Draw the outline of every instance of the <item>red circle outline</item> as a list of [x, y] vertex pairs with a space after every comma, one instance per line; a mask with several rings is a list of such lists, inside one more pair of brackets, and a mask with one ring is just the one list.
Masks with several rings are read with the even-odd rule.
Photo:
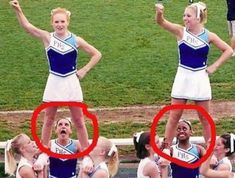
[[[39, 106], [34, 110], [31, 120], [31, 130], [32, 136], [35, 141], [37, 145], [40, 150], [48, 155], [56, 158], [67, 159], [76, 159], [84, 156], [87, 155], [93, 150], [97, 143], [99, 135], [99, 131], [98, 122], [96, 116], [88, 112], [87, 108], [88, 108], [86, 104], [79, 102], [46, 102], [48, 103], [44, 103]], [[36, 132], [37, 130], [37, 122], [38, 114], [44, 109], [48, 107], [57, 107], [59, 106], [74, 106], [82, 108], [83, 114], [87, 116], [88, 118], [92, 120], [92, 122], [94, 130], [92, 142], [89, 146], [88, 148], [81, 152], [73, 154], [61, 154], [55, 153], [51, 151], [47, 148], [43, 146]]]
[[[151, 126], [150, 135], [150, 143], [154, 151], [160, 156], [174, 163], [187, 168], [196, 168], [200, 166], [211, 154], [213, 151], [215, 145], [216, 137], [216, 128], [213, 120], [206, 110], [202, 107], [197, 105], [184, 105], [177, 104], [173, 105], [170, 105], [166, 106], [159, 111], [159, 112], [154, 118], [153, 122]], [[191, 109], [199, 111], [207, 120], [210, 125], [211, 129], [211, 142], [209, 147], [207, 150], [205, 155], [196, 162], [194, 163], [188, 163], [172, 157], [162, 152], [157, 146], [155, 142], [155, 138], [157, 125], [159, 121], [165, 112], [166, 112], [174, 109]]]

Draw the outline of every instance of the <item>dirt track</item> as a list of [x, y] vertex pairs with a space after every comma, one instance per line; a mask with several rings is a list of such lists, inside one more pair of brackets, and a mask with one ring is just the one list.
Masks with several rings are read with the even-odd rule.
[[[161, 106], [154, 105], [150, 106], [134, 106], [130, 107], [108, 108], [97, 108], [87, 109], [98, 118], [99, 122], [105, 121], [108, 122], [112, 122], [133, 121], [138, 122], [151, 121], [154, 117], [164, 106]], [[210, 114], [214, 120], [220, 119], [226, 117], [235, 117], [235, 101], [226, 101], [221, 102], [213, 102], [211, 103], [211, 107]], [[13, 123], [15, 127], [16, 126], [21, 123], [31, 119], [33, 111], [4, 111], [0, 112], [0, 119], [1, 121], [5, 121], [9, 124]], [[195, 110], [185, 110], [183, 116], [184, 118], [191, 119], [198, 119], [197, 114]], [[64, 116], [69, 117], [70, 113], [67, 109], [63, 110], [59, 110], [58, 115], [63, 117]], [[168, 112], [163, 115], [166, 119], [169, 113]]]

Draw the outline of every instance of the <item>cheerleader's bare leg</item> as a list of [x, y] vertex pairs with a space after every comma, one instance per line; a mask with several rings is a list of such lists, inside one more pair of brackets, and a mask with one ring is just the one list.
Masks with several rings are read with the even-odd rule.
[[[182, 109], [173, 109], [175, 110], [170, 110], [169, 118], [166, 125], [164, 137], [164, 143], [162, 144], [166, 144], [165, 146], [163, 145], [163, 147], [168, 147], [169, 148], [171, 146], [173, 139], [175, 136], [175, 134], [178, 122], [182, 115], [183, 111]], [[186, 104], [187, 100], [185, 99], [180, 99], [173, 98], [171, 99], [171, 103], [172, 105], [179, 104]], [[163, 149], [165, 148], [161, 148]]]
[[83, 150], [87, 148], [89, 145], [88, 139], [88, 135], [84, 119], [84, 116], [81, 108], [73, 106], [72, 106], [68, 108], [70, 108], [70, 109], [72, 120], [74, 124], [77, 131], [77, 137], [80, 143]]
[[[208, 119], [205, 119], [203, 115], [199, 112], [198, 113], [198, 114], [200, 121], [202, 124], [203, 130], [203, 134], [205, 141], [206, 144], [211, 137], [211, 129], [210, 125], [207, 120]], [[207, 101], [195, 101], [195, 104], [200, 106], [202, 107], [209, 113], [210, 104], [210, 100], [205, 100]]]
[[42, 144], [48, 146], [49, 142], [51, 138], [52, 130], [56, 114], [57, 110], [57, 107], [49, 107], [45, 109], [44, 121], [43, 122], [42, 133], [41, 137], [42, 141]]

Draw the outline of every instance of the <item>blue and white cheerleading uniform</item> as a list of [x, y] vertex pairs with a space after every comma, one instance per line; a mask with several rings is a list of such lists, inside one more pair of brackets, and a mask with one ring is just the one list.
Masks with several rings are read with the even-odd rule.
[[[49, 159], [50, 162], [49, 167], [49, 178], [76, 178], [76, 173], [77, 159], [62, 159], [51, 157]], [[77, 144], [75, 140], [70, 139], [68, 145], [64, 146], [60, 145], [57, 141], [57, 139], [53, 139], [55, 140], [51, 140], [51, 146], [50, 150], [53, 152], [60, 154], [73, 154], [77, 153]]]
[[106, 171], [108, 175], [109, 178], [109, 173], [107, 165], [105, 162], [102, 162], [96, 166], [94, 171], [92, 173], [87, 176], [90, 178], [92, 178], [96, 171], [97, 172], [98, 170], [102, 170], [101, 169]]
[[[173, 153], [172, 157], [176, 158], [182, 161], [184, 161], [188, 163], [194, 163], [200, 159], [200, 154], [198, 150], [196, 145], [192, 144], [191, 145], [187, 150], [182, 149], [178, 147], [178, 144], [172, 146]], [[174, 163], [171, 163], [172, 174], [172, 178], [198, 178], [199, 176], [199, 168], [197, 168], [193, 169], [180, 166]]]
[[208, 41], [208, 36], [209, 32], [207, 29], [203, 29], [203, 32], [198, 35], [197, 36], [191, 33], [184, 27], [184, 31], [182, 40], [178, 41], [179, 64], [177, 72], [172, 89], [171, 95], [173, 98], [184, 99], [194, 100], [198, 101], [209, 100], [211, 99], [211, 88], [209, 79], [208, 74], [206, 71], [207, 65], [207, 56], [209, 52], [210, 47]]
[[49, 71], [50, 73], [47, 82], [43, 97], [43, 102], [58, 101], [76, 101], [83, 102], [83, 96], [79, 80], [76, 75], [77, 67], [77, 60], [78, 52], [76, 42], [76, 36], [70, 32], [68, 37], [64, 39], [61, 39], [54, 34], [56, 33], [51, 33], [50, 45], [46, 48], [47, 60], [48, 58]]

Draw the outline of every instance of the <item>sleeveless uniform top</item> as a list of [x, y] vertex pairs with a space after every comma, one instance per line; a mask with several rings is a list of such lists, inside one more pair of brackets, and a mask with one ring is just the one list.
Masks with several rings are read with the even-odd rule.
[[209, 31], [206, 29], [205, 29], [198, 35], [197, 36], [188, 31], [184, 26], [184, 31], [182, 40], [178, 41], [179, 64], [179, 66], [189, 70], [196, 71], [204, 69], [207, 67], [207, 54], [208, 56], [210, 45], [209, 47], [208, 40], [208, 35]]
[[21, 157], [20, 161], [17, 167], [16, 174], [16, 178], [22, 178], [19, 173], [20, 168], [24, 166], [27, 166], [32, 168], [32, 166], [28, 161], [28, 160], [23, 157]]
[[96, 172], [101, 169], [105, 170], [108, 174], [108, 178], [109, 176], [109, 171], [106, 163], [105, 162], [101, 162], [100, 164], [96, 166], [95, 170], [90, 174], [87, 175], [89, 176], [87, 177], [92, 178], [95, 173]]
[[[182, 149], [178, 147], [178, 144], [172, 146], [173, 153], [172, 157], [176, 158], [182, 161], [184, 161], [188, 163], [194, 163], [198, 160], [200, 159], [199, 151], [198, 150], [196, 145], [192, 144], [191, 145], [187, 150]], [[172, 174], [172, 178], [198, 178], [199, 176], [199, 168], [192, 169], [183, 167], [178, 165], [174, 163], [171, 163]]]
[[[148, 176], [144, 176], [143, 174], [143, 170], [147, 163], [152, 162], [152, 160], [151, 160], [147, 157], [145, 158], [140, 160], [140, 162], [138, 166], [137, 174], [137, 178], [151, 178]], [[156, 163], [156, 166], [158, 169], [157, 165]]]
[[[50, 178], [75, 178], [76, 176], [76, 171], [77, 159], [62, 159], [51, 157], [48, 159], [50, 160], [49, 169], [50, 170], [49, 175]], [[51, 146], [50, 150], [53, 152], [60, 154], [73, 154], [77, 153], [77, 145], [75, 140], [70, 139], [70, 140], [68, 144], [69, 145], [63, 146], [58, 143], [56, 139], [52, 140], [51, 141]]]
[[232, 166], [231, 161], [227, 158], [229, 157], [225, 157], [219, 161], [213, 169], [216, 170], [218, 170], [219, 166], [219, 165], [224, 164], [230, 165], [229, 166], [229, 171], [232, 172]]
[[77, 58], [78, 52], [76, 44], [76, 36], [70, 32], [68, 37], [64, 39], [61, 39], [54, 34], [56, 33], [51, 33], [51, 37], [49, 46], [46, 48], [46, 52], [49, 66], [49, 69], [50, 73], [63, 77], [65, 77], [72, 74], [76, 72], [77, 68], [76, 69], [77, 62]]

